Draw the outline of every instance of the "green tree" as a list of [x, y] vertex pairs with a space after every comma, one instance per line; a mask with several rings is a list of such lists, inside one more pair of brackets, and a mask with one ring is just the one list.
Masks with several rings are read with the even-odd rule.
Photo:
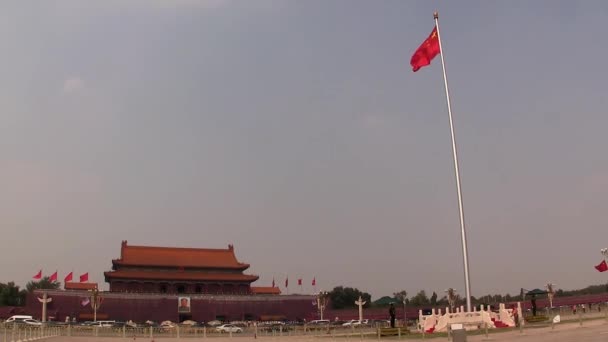
[[6, 284], [0, 284], [0, 306], [21, 306], [25, 305], [25, 299], [26, 293], [23, 289], [22, 291], [14, 282], [10, 282]]
[[444, 307], [449, 305], [449, 303], [447, 299], [447, 296], [444, 295], [444, 296], [437, 300], [437, 305], [441, 307]]
[[437, 304], [437, 296], [436, 292], [433, 292], [431, 297], [430, 299], [430, 303], [432, 306], [436, 306]]
[[397, 302], [401, 304], [404, 304], [404, 300], [406, 305], [409, 301], [407, 298], [407, 292], [406, 290], [402, 290], [400, 291], [392, 294]]
[[28, 292], [33, 292], [34, 290], [41, 289], [56, 289], [60, 288], [61, 285], [62, 284], [56, 281], [50, 281], [49, 277], [43, 277], [41, 280], [37, 281], [31, 281], [26, 284], [26, 288]]
[[363, 292], [356, 288], [337, 286], [329, 293], [329, 297], [331, 302], [332, 308], [337, 309], [348, 308], [352, 308], [357, 307], [355, 303], [358, 299], [360, 295], [366, 303], [363, 307], [368, 307], [371, 303], [371, 296], [369, 293]]
[[410, 300], [411, 305], [416, 306], [424, 306], [429, 304], [430, 303], [425, 291], [421, 290], [413, 297]]

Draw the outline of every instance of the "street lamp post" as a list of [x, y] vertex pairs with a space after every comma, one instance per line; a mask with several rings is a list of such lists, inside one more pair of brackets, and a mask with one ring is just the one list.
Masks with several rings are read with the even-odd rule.
[[404, 319], [404, 327], [407, 327], [407, 323], [406, 306], [406, 298], [404, 295], [403, 299], [403, 303], [404, 311], [403, 315]]
[[455, 290], [452, 288], [448, 288], [448, 289], [444, 291], [447, 293], [447, 298], [450, 308], [450, 312], [453, 313], [454, 313], [454, 307], [456, 296], [456, 290]]
[[318, 311], [319, 309], [320, 320], [323, 320], [323, 316], [328, 300], [328, 292], [324, 291], [320, 291], [318, 295], [317, 296], [317, 301]]
[[94, 322], [98, 321], [97, 320], [97, 311], [101, 303], [102, 298], [103, 297], [99, 296], [99, 291], [97, 287], [95, 287], [95, 288], [91, 290], [92, 296], [91, 295], [91, 300], [90, 302], [93, 309], [94, 318]]
[[39, 302], [43, 303], [42, 304], [42, 321], [43, 323], [47, 322], [47, 304], [52, 301], [52, 298], [48, 298], [48, 295], [46, 289], [43, 293], [43, 297], [42, 299], [38, 298]]
[[555, 290], [554, 290], [556, 285], [552, 283], [551, 283], [546, 284], [546, 285], [548, 297], [550, 304], [550, 308], [553, 309], [553, 299], [555, 294]]
[[[608, 259], [608, 248], [603, 248], [602, 250], [601, 248], [601, 254], [605, 257], [603, 258]], [[607, 285], [608, 287], [608, 282]]]

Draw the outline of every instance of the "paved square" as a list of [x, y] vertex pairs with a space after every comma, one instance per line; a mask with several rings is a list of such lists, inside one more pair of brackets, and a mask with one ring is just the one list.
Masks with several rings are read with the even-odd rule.
[[[517, 330], [501, 333], [496, 333], [490, 334], [488, 340], [484, 335], [468, 336], [467, 341], [507, 341], [530, 342], [542, 342], [546, 341], [557, 342], [591, 342], [608, 341], [608, 324], [605, 320], [585, 321], [584, 326], [580, 327], [578, 323], [565, 323], [555, 326], [554, 331], [550, 327], [542, 328], [533, 328], [525, 329], [523, 335]], [[290, 341], [296, 342], [301, 341], [356, 341], [361, 339], [359, 337], [343, 338], [305, 336], [277, 337], [259, 337], [255, 339], [252, 337], [240, 336], [231, 338], [227, 337], [191, 338], [184, 338], [180, 339], [172, 338], [161, 338], [152, 340], [156, 342], [185, 341], [237, 342]], [[64, 341], [71, 342], [133, 342], [134, 338], [82, 337], [67, 337], [63, 336], [47, 339], [50, 342], [60, 342]], [[426, 340], [437, 341], [448, 341], [445, 337], [434, 337], [427, 335]], [[152, 341], [150, 338], [140, 338], [135, 341], [145, 342]], [[396, 338], [388, 338], [382, 340], [389, 341], [397, 341]], [[368, 338], [363, 341], [373, 341], [378, 340], [375, 338]], [[423, 340], [407, 338], [403, 341]]]

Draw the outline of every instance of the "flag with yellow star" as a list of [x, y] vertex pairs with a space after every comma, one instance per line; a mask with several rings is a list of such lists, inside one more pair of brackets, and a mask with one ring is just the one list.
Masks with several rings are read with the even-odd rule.
[[440, 49], [439, 40], [437, 32], [437, 27], [435, 27], [429, 36], [419, 47], [415, 52], [412, 57], [410, 63], [412, 67], [414, 72], [418, 71], [422, 67], [430, 65], [431, 60], [435, 57], [440, 53]]

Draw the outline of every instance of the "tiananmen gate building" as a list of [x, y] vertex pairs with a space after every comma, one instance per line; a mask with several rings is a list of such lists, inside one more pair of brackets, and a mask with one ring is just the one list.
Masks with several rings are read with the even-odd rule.
[[[232, 244], [225, 249], [181, 248], [128, 245], [127, 241], [122, 241], [119, 259], [112, 260], [112, 270], [104, 273], [105, 280], [109, 285], [109, 291], [99, 292], [97, 320], [109, 320], [144, 322], [148, 320], [159, 322], [167, 320], [178, 322], [189, 320], [204, 322], [218, 319], [223, 321], [242, 320], [285, 319], [291, 320], [310, 319], [316, 317], [315, 297], [311, 295], [281, 295], [279, 288], [252, 286], [259, 276], [244, 273], [251, 266], [237, 259]], [[60, 321], [74, 317], [79, 320], [92, 320], [92, 291], [98, 287], [95, 283], [67, 283], [64, 290], [37, 290], [27, 298], [27, 311], [37, 317], [41, 317], [42, 305], [39, 300], [45, 291], [52, 300], [47, 306], [48, 316]]]
[[227, 249], [208, 249], [132, 246], [123, 241], [121, 248], [121, 258], [112, 260], [112, 271], [104, 273], [106, 282], [110, 284], [110, 292], [135, 292], [193, 294], [252, 294], [251, 283], [258, 280], [257, 276], [242, 273], [249, 268], [249, 264], [239, 262], [234, 253], [233, 245], [229, 245]]

